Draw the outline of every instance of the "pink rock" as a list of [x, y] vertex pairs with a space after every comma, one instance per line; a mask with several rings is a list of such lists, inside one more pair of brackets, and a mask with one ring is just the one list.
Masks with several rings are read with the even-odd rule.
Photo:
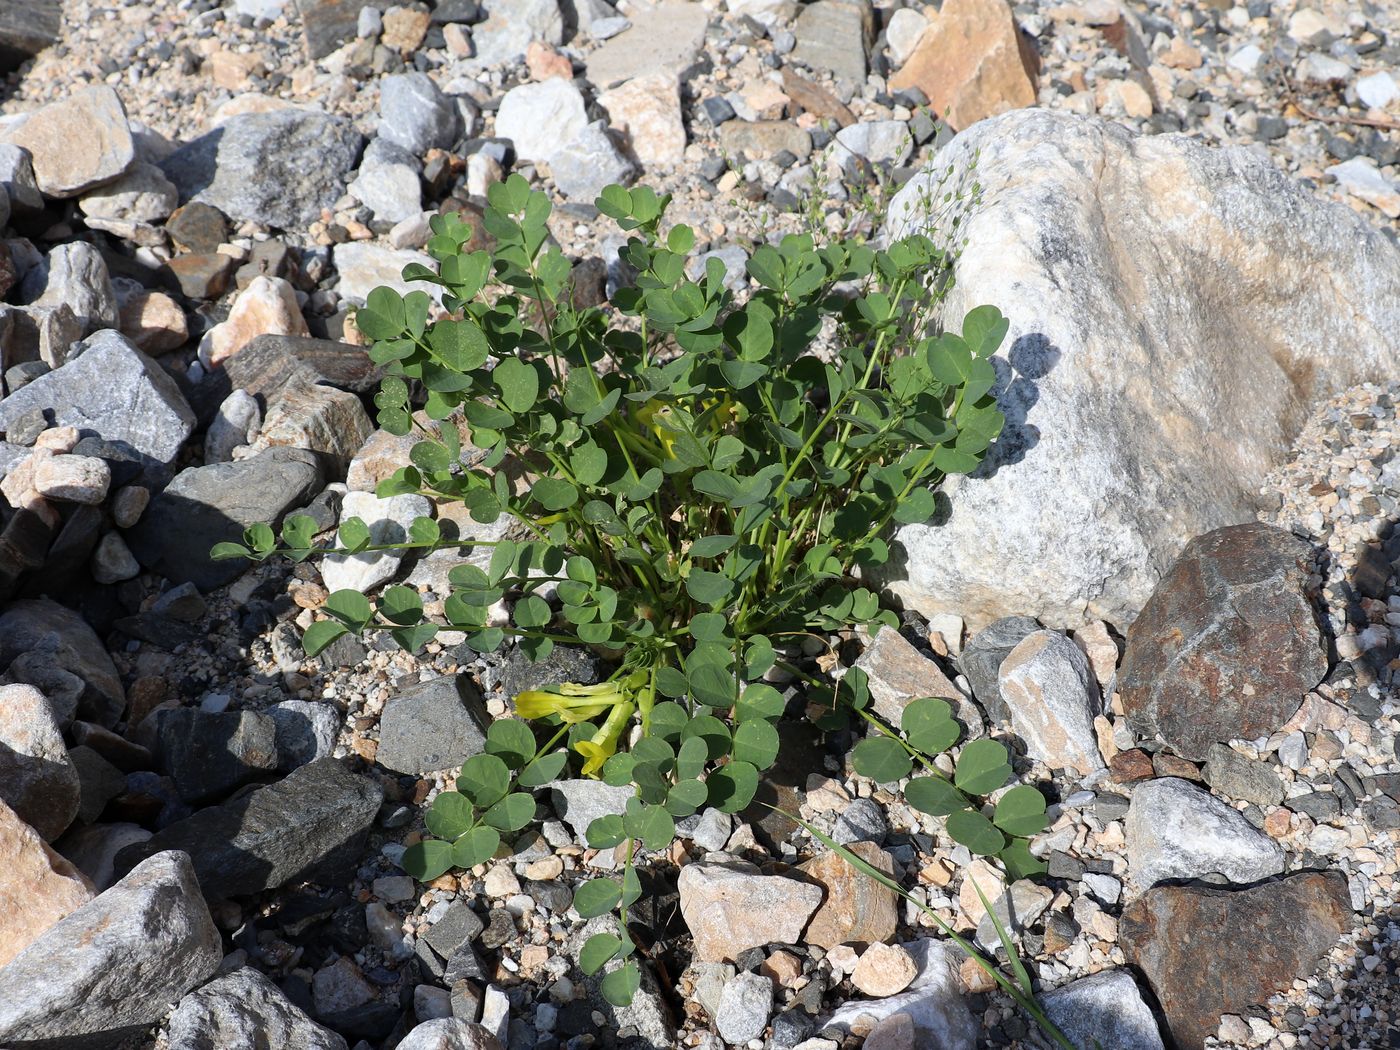
[[257, 336], [266, 334], [304, 336], [310, 335], [291, 284], [280, 278], [260, 276], [253, 279], [237, 298], [227, 320], [213, 327], [202, 340], [199, 354], [201, 362], [208, 367], [215, 367], [235, 354]]
[[9, 806], [0, 801], [0, 968], [6, 964], [54, 924], [92, 899], [94, 894], [90, 884], [75, 867], [49, 847], [35, 830], [19, 818]]

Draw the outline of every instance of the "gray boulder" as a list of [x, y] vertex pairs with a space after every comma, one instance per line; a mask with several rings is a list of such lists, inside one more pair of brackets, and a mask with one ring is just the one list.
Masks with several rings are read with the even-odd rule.
[[119, 306], [106, 263], [97, 248], [85, 242], [76, 241], [54, 247], [43, 264], [27, 273], [21, 285], [21, 294], [35, 307], [56, 308], [64, 304], [71, 309], [85, 334], [101, 328], [116, 328], [119, 323]]
[[1126, 626], [1187, 540], [1219, 526], [1255, 519], [1260, 482], [1279, 463], [1315, 404], [1350, 385], [1392, 376], [1400, 359], [1400, 249], [1345, 206], [1321, 201], [1251, 149], [1208, 147], [1183, 135], [1137, 135], [1111, 122], [1027, 108], [979, 122], [943, 149], [932, 169], [912, 179], [892, 201], [887, 232], [895, 237], [928, 227], [924, 202], [950, 164], [953, 177], [935, 190], [970, 198], [972, 181], [982, 185], [981, 197], [965, 206], [957, 237], [966, 239], [941, 316], [952, 332], [977, 304], [995, 304], [1010, 318], [1010, 333], [994, 360], [1006, 426], [976, 476], [951, 481], [947, 522], [901, 528], [890, 585], [922, 612], [960, 612], [972, 627], [1030, 608], [1049, 626], [1075, 626], [1089, 616]]
[[318, 218], [322, 208], [331, 207], [344, 191], [346, 176], [355, 167], [364, 139], [348, 121], [317, 111], [298, 108], [237, 116], [179, 149], [162, 163], [162, 170], [180, 191], [181, 201], [197, 200], [214, 206], [233, 220], [254, 222], [287, 229], [304, 227]]
[[411, 686], [386, 703], [380, 721], [380, 738], [376, 759], [380, 765], [397, 772], [419, 775], [438, 770], [460, 767], [468, 758], [484, 751], [486, 728], [490, 720], [480, 693], [465, 674], [444, 676]]
[[81, 1049], [91, 1045], [113, 1045], [158, 1021], [183, 994], [213, 974], [222, 958], [222, 940], [196, 883], [190, 857], [180, 852], [164, 852], [151, 856], [106, 891], [50, 928], [6, 966], [0, 985], [0, 1043]]
[[1131, 974], [1125, 969], [1114, 969], [1091, 974], [1045, 994], [1042, 1001], [1046, 1014], [1076, 1047], [1100, 1046], [1117, 1050], [1165, 1050], [1156, 1020]]
[[1170, 879], [1193, 879], [1217, 872], [1237, 884], [1248, 884], [1281, 872], [1286, 858], [1278, 844], [1253, 826], [1238, 812], [1204, 790], [1180, 778], [1153, 779], [1136, 788], [1125, 823], [1130, 877], [1141, 890]]
[[181, 999], [169, 1022], [169, 1050], [240, 1050], [251, 1047], [294, 1047], [298, 1050], [346, 1050], [345, 1038], [315, 1023], [266, 977], [252, 968], [245, 967], [211, 982]]
[[86, 341], [82, 354], [31, 382], [0, 401], [0, 430], [8, 430], [21, 416], [35, 408], [52, 410], [55, 426], [70, 425], [95, 434], [136, 460], [146, 481], [163, 482], [169, 475], [169, 467], [194, 428], [196, 418], [176, 383], [154, 360], [137, 350], [125, 337], [113, 330], [101, 330]]

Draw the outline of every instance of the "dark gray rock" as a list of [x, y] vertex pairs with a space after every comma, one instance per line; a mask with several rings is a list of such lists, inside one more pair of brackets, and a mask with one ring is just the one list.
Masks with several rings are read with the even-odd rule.
[[512, 697], [524, 691], [542, 688], [553, 683], [568, 682], [579, 684], [594, 684], [600, 680], [598, 658], [587, 650], [580, 647], [556, 645], [547, 658], [539, 662], [532, 662], [520, 649], [512, 649], [507, 655], [499, 671], [498, 685], [507, 695]]
[[271, 706], [266, 712], [275, 725], [278, 768], [288, 772], [318, 759], [331, 755], [343, 720], [338, 710], [332, 705], [325, 703], [288, 700]]
[[[50, 665], [68, 672], [83, 681], [83, 690], [77, 705], [77, 713], [83, 718], [106, 727], [114, 725], [125, 711], [126, 697], [119, 675], [104, 645], [80, 614], [48, 599], [14, 601], [0, 615], [0, 666], [9, 667], [25, 654], [42, 654]], [[27, 682], [31, 676], [21, 674], [16, 675]]]
[[1325, 823], [1339, 816], [1341, 811], [1340, 799], [1336, 793], [1329, 791], [1316, 791], [1288, 799], [1287, 804], [1289, 809], [1306, 815], [1316, 822]]
[[240, 542], [243, 529], [257, 522], [277, 522], [287, 510], [302, 505], [319, 491], [324, 481], [321, 464], [313, 452], [276, 446], [248, 459], [185, 469], [154, 499], [139, 523], [127, 533], [128, 543], [141, 564], [177, 582], [191, 582], [204, 591], [228, 583], [242, 574], [252, 563], [239, 559], [215, 562], [208, 557], [213, 544], [223, 541]]
[[6, 430], [33, 408], [51, 409], [55, 426], [71, 425], [89, 434], [93, 433], [129, 453], [147, 479], [162, 482], [169, 476], [169, 466], [194, 428], [196, 418], [174, 380], [153, 360], [136, 349], [123, 335], [105, 328], [88, 339], [81, 355], [33, 381], [0, 402], [0, 431]]
[[464, 901], [458, 900], [452, 902], [441, 918], [431, 926], [421, 940], [444, 958], [449, 958], [461, 944], [472, 942], [484, 930], [484, 923]]
[[1013, 616], [996, 620], [972, 636], [958, 658], [958, 666], [972, 688], [974, 698], [983, 706], [992, 722], [1009, 722], [1009, 710], [1001, 696], [998, 679], [1001, 664], [1010, 653], [1024, 638], [1041, 629], [1038, 622], [1027, 616]]
[[82, 1050], [115, 1045], [158, 1021], [182, 995], [214, 973], [222, 957], [222, 940], [196, 883], [190, 858], [181, 852], [154, 852], [121, 881], [46, 931], [6, 966], [0, 985], [0, 1041], [8, 1046], [53, 1050]]
[[270, 717], [251, 711], [206, 712], [189, 707], [155, 712], [156, 750], [166, 772], [171, 776], [182, 799], [193, 804], [215, 800], [277, 768], [276, 726]]
[[308, 58], [315, 60], [329, 55], [344, 43], [355, 38], [360, 10], [364, 5], [356, 0], [296, 0], [296, 8], [301, 17], [303, 37]]
[[216, 807], [205, 809], [158, 832], [150, 841], [126, 848], [117, 857], [117, 870], [128, 868], [161, 849], [184, 849], [195, 858], [195, 868], [203, 893], [212, 900], [258, 892], [353, 862], [383, 799], [382, 789], [372, 780], [352, 773], [335, 759], [326, 758], [297, 769], [280, 782], [256, 790]]
[[1216, 743], [1208, 751], [1205, 775], [1207, 783], [1218, 792], [1226, 797], [1252, 802], [1261, 806], [1276, 805], [1283, 800], [1285, 790], [1282, 781], [1269, 763], [1248, 758], [1223, 744]]
[[486, 728], [490, 720], [480, 693], [465, 673], [444, 676], [412, 686], [387, 702], [380, 720], [380, 737], [376, 758], [379, 764], [393, 771], [417, 775], [460, 766], [468, 758], [484, 751]]
[[852, 801], [839, 816], [833, 829], [832, 837], [839, 844], [846, 845], [856, 842], [867, 841], [880, 845], [889, 833], [889, 824], [880, 806], [873, 799], [859, 798]]
[[94, 750], [83, 745], [69, 749], [69, 758], [77, 771], [80, 785], [80, 801], [77, 818], [83, 823], [91, 824], [100, 817], [108, 802], [125, 790], [126, 779], [124, 774]]
[[285, 1047], [300, 1050], [347, 1050], [345, 1038], [315, 1023], [266, 977], [252, 968], [245, 967], [214, 980], [181, 1000], [169, 1021], [169, 1050], [242, 1050], [254, 1047]]
[[236, 116], [176, 151], [161, 164], [166, 175], [179, 189], [182, 201], [197, 200], [212, 205], [235, 221], [250, 221], [285, 229], [302, 228], [318, 218], [322, 208], [330, 207], [344, 192], [347, 174], [355, 168], [364, 140], [348, 121], [317, 111], [293, 109]]

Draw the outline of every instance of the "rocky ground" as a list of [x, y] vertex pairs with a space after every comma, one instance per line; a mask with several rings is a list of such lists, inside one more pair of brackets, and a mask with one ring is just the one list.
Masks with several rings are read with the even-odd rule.
[[[636, 179], [675, 195], [671, 214], [737, 270], [750, 247], [783, 231], [877, 234], [893, 192], [939, 160], [953, 129], [1012, 108], [1036, 106], [1248, 149], [1396, 240], [1400, 191], [1400, 12], [1378, 5], [1089, 0], [1058, 5], [966, 0], [902, 7], [835, 0], [636, 3], [448, 0], [383, 9], [319, 0], [68, 3], [57, 40], [10, 76], [0, 135], [6, 230], [0, 257], [0, 496], [0, 871], [0, 1043], [196, 1050], [255, 1045], [326, 1048], [547, 1047], [1006, 1047], [1039, 1045], [1028, 1020], [920, 912], [853, 872], [792, 822], [764, 808], [689, 817], [673, 847], [643, 859], [649, 895], [632, 918], [650, 967], [632, 1007], [608, 1007], [576, 956], [598, 924], [571, 911], [573, 888], [617, 862], [585, 844], [585, 827], [624, 796], [597, 781], [566, 780], [538, 793], [537, 820], [489, 864], [417, 885], [398, 864], [431, 803], [521, 689], [599, 674], [593, 657], [563, 648], [538, 667], [512, 649], [482, 658], [447, 631], [414, 658], [375, 636], [306, 658], [298, 639], [331, 589], [404, 579], [440, 602], [451, 557], [343, 565], [209, 563], [208, 547], [251, 523], [303, 508], [329, 530], [341, 514], [411, 518], [429, 508], [369, 495], [405, 451], [371, 422], [376, 379], [350, 311], [421, 254], [434, 211], [478, 221], [486, 187], [515, 170], [554, 195], [551, 231], [594, 296], [606, 295], [619, 234], [591, 203], [607, 182]], [[841, 641], [836, 674], [859, 665], [888, 713], [929, 692], [957, 701], [968, 733], [1016, 742], [1018, 778], [1046, 792], [1053, 824], [1034, 844], [1050, 872], [1003, 895], [998, 875], [901, 796], [850, 771], [850, 739], [794, 722], [764, 795], [880, 864], [945, 921], [996, 950], [978, 885], [1010, 920], [1053, 1017], [1083, 1047], [1369, 1047], [1395, 1045], [1400, 774], [1400, 539], [1391, 534], [1400, 498], [1400, 386], [1359, 386], [1319, 405], [1261, 491], [1261, 524], [1202, 535], [1170, 562], [1140, 616], [1049, 631], [1048, 608], [997, 618], [906, 612], [903, 632]]]

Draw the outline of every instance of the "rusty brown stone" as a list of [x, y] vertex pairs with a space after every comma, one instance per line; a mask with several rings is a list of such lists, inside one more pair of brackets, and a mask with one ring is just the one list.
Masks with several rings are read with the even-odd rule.
[[1297, 874], [1239, 891], [1193, 886], [1160, 886], [1146, 892], [1125, 909], [1120, 924], [1120, 941], [1127, 963], [1141, 971], [1154, 990], [1178, 1050], [1200, 1050], [1217, 1029], [1222, 1014], [1243, 1014], [1307, 975], [1352, 923], [1346, 877], [1337, 872]]
[[[871, 944], [888, 940], [896, 933], [898, 918], [897, 900], [894, 892], [854, 868], [837, 853], [826, 853], [799, 866], [798, 872], [826, 889], [825, 899], [813, 916], [803, 936], [804, 942], [826, 948], [849, 943]], [[872, 842], [854, 842], [847, 847], [863, 860], [887, 874], [893, 874], [893, 861], [885, 851]]]
[[1177, 756], [1162, 752], [1152, 755], [1152, 765], [1155, 775], [1159, 777], [1174, 777], [1194, 781], [1201, 781], [1200, 771], [1197, 765]]
[[843, 128], [855, 123], [855, 118], [849, 108], [830, 92], [785, 67], [782, 71], [783, 89], [795, 105], [819, 118], [834, 121]]
[[70, 863], [51, 849], [34, 829], [20, 819], [8, 805], [0, 800], [0, 968], [4, 966], [54, 924], [86, 903], [94, 896], [90, 884]]
[[1135, 748], [1115, 755], [1110, 761], [1109, 766], [1111, 778], [1117, 784], [1127, 784], [1149, 779], [1155, 776], [1152, 756], [1139, 749]]
[[1328, 672], [1327, 652], [1309, 581], [1312, 546], [1287, 532], [1261, 523], [1220, 528], [1190, 541], [1130, 627], [1117, 688], [1132, 727], [1142, 736], [1160, 735], [1180, 756], [1204, 760], [1212, 743], [1269, 736], [1292, 716], [1305, 696]]

